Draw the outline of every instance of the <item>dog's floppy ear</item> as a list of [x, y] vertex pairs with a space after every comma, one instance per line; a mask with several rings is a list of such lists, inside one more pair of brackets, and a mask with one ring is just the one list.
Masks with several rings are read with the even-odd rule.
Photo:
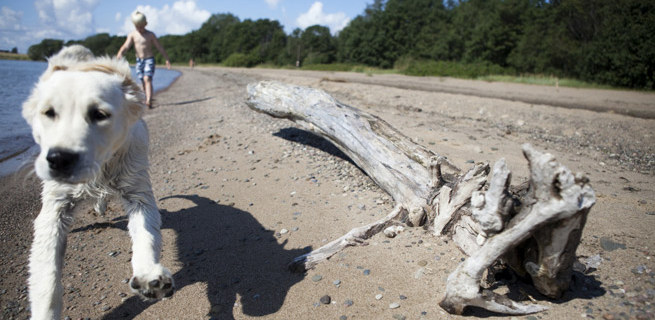
[[125, 77], [122, 84], [122, 89], [125, 99], [128, 111], [129, 117], [135, 122], [142, 117], [143, 113], [145, 112], [146, 106], [144, 102], [145, 96], [140, 86], [130, 77]]
[[23, 103], [22, 108], [22, 114], [23, 118], [27, 121], [30, 126], [32, 126], [33, 122], [37, 112], [37, 105], [39, 98], [39, 94], [38, 87], [33, 88], [31, 93], [27, 100]]

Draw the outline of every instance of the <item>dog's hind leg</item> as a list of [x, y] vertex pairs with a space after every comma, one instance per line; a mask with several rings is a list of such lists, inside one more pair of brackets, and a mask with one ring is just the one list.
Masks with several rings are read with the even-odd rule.
[[73, 222], [73, 204], [72, 199], [73, 187], [61, 185], [55, 182], [46, 181], [43, 186], [41, 211], [34, 222], [34, 237], [29, 260], [29, 297], [31, 305], [31, 319], [36, 320], [49, 319], [59, 319], [62, 311], [62, 301], [63, 287], [61, 283], [62, 268], [68, 233]]

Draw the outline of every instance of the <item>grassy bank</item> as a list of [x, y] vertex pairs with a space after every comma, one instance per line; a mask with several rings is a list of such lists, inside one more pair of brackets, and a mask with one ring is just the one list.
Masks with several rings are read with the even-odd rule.
[[16, 54], [12, 53], [0, 52], [0, 60], [30, 60], [28, 56], [25, 54]]
[[511, 69], [505, 68], [497, 65], [485, 63], [466, 63], [443, 61], [425, 61], [408, 58], [398, 59], [393, 68], [404, 74], [414, 76], [437, 76], [470, 79], [476, 79], [482, 76], [491, 75], [509, 75], [515, 72]]
[[520, 83], [537, 85], [562, 87], [583, 88], [612, 89], [624, 89], [611, 86], [585, 82], [580, 80], [541, 75], [522, 75], [518, 76], [508, 75], [488, 75], [486, 76], [478, 77], [477, 80], [480, 80], [492, 82], [503, 82]]
[[[402, 74], [410, 76], [427, 77], [447, 77], [463, 79], [469, 79], [493, 82], [502, 82], [531, 84], [545, 86], [583, 88], [610, 89], [618, 89], [610, 86], [594, 84], [574, 79], [559, 78], [554, 76], [538, 75], [515, 75], [514, 70], [503, 68], [499, 66], [480, 63], [478, 64], [468, 64], [456, 62], [438, 61], [428, 61], [406, 60], [401, 59], [396, 64], [393, 69], [383, 69], [361, 65], [343, 63], [325, 64], [317, 64], [302, 66], [300, 70], [331, 71], [355, 72], [364, 73], [370, 75], [386, 73], [391, 73]], [[275, 68], [275, 66], [269, 65], [265, 66]]]
[[[586, 82], [580, 80], [556, 77], [551, 75], [542, 75], [518, 74], [512, 69], [485, 63], [466, 63], [442, 61], [424, 61], [412, 59], [399, 59], [392, 69], [384, 69], [357, 64], [341, 63], [304, 65], [299, 68], [290, 65], [281, 66], [270, 63], [258, 64], [254, 68], [289, 69], [335, 72], [351, 72], [364, 73], [370, 76], [377, 74], [400, 74], [413, 76], [449, 77], [453, 78], [477, 80], [491, 82], [497, 82], [518, 83], [547, 86], [582, 88], [611, 89], [626, 89]], [[240, 67], [248, 67], [244, 62], [237, 58], [244, 58], [235, 56], [227, 62], [215, 64], [201, 64], [205, 66]]]
[[590, 83], [579, 80], [543, 75], [517, 75], [513, 69], [505, 68], [496, 65], [484, 63], [466, 63], [442, 61], [423, 61], [411, 59], [400, 59], [395, 65], [393, 69], [383, 69], [360, 65], [339, 63], [337, 64], [327, 64], [307, 65], [299, 68], [303, 70], [357, 72], [369, 74], [394, 73], [415, 76], [450, 77], [454, 78], [478, 80], [492, 82], [498, 82], [519, 83], [548, 86], [582, 88], [613, 89], [624, 89], [605, 85]]

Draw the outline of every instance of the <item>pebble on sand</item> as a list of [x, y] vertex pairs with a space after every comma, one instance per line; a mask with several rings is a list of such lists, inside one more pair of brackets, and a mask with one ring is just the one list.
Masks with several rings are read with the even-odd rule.
[[626, 245], [621, 243], [616, 242], [606, 237], [601, 237], [600, 242], [602, 248], [607, 251], [613, 251], [619, 249], [626, 249]]

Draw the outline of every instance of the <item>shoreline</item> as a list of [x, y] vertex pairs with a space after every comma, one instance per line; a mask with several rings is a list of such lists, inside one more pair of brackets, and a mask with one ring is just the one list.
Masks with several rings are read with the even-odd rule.
[[4, 177], [12, 175], [20, 171], [24, 168], [33, 166], [33, 162], [39, 151], [39, 147], [35, 144], [31, 146], [0, 161], [0, 177]]
[[[155, 95], [159, 106], [145, 113], [150, 135], [150, 171], [155, 197], [162, 216], [163, 264], [173, 272], [178, 288], [173, 298], [149, 304], [132, 295], [125, 280], [131, 278], [129, 239], [125, 214], [119, 201], [110, 201], [106, 215], [98, 216], [88, 204], [80, 206], [69, 237], [64, 270], [64, 317], [102, 319], [292, 319], [394, 319], [464, 319], [475, 316], [501, 320], [507, 318], [473, 309], [465, 317], [446, 314], [438, 305], [445, 291], [445, 280], [465, 256], [453, 245], [419, 228], [409, 228], [392, 240], [378, 234], [363, 245], [351, 247], [303, 274], [289, 273], [284, 267], [294, 257], [332, 241], [352, 229], [379, 219], [393, 210], [394, 202], [330, 143], [307, 132], [288, 120], [274, 119], [249, 109], [245, 104], [247, 84], [268, 78], [323, 89], [340, 101], [380, 117], [418, 143], [445, 156], [459, 168], [469, 168], [472, 162], [506, 160], [513, 173], [513, 184], [522, 183], [529, 172], [519, 146], [527, 142], [554, 155], [574, 172], [582, 172], [591, 180], [598, 199], [590, 214], [577, 253], [581, 261], [597, 256], [599, 263], [592, 271], [575, 273], [572, 288], [561, 300], [550, 301], [530, 291], [526, 293], [551, 310], [533, 315], [545, 319], [565, 319], [582, 314], [596, 318], [653, 317], [645, 302], [655, 302], [655, 281], [649, 270], [655, 270], [652, 227], [655, 222], [655, 171], [647, 156], [655, 150], [655, 121], [613, 114], [457, 94], [386, 87], [387, 77], [381, 77], [379, 84], [327, 81], [322, 78], [346, 77], [340, 74], [201, 67], [178, 69], [183, 73], [171, 86]], [[5, 244], [0, 247], [0, 287], [7, 317], [27, 318], [28, 308], [24, 289], [26, 281], [32, 221], [40, 207], [38, 177], [23, 172], [1, 179], [0, 234]], [[606, 145], [622, 147], [611, 157]], [[334, 303], [322, 304], [319, 300], [327, 294]], [[607, 242], [616, 243], [619, 249], [605, 247]], [[641, 161], [631, 154], [646, 154]], [[393, 302], [401, 307], [389, 309]]]

